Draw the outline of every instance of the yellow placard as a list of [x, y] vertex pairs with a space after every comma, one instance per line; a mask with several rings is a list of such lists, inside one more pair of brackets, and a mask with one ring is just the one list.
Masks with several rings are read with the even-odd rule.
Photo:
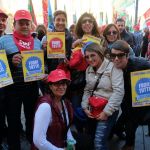
[[13, 84], [13, 80], [12, 77], [8, 63], [8, 62], [5, 50], [0, 50], [0, 88], [4, 87], [8, 85]]
[[150, 106], [150, 70], [145, 70], [141, 71], [131, 72], [131, 80], [132, 96], [132, 107]]
[[66, 54], [65, 49], [65, 32], [48, 32], [47, 35], [47, 58], [65, 58], [65, 52]]
[[27, 82], [39, 80], [43, 78], [44, 76], [44, 52], [41, 50], [33, 50], [29, 51], [22, 51], [21, 54], [23, 58], [22, 59], [22, 63], [24, 78], [24, 82]]
[[94, 36], [88, 35], [84, 35], [82, 39], [84, 39], [86, 40], [82, 41], [86, 43], [90, 41], [101, 45], [103, 44], [102, 41], [103, 40]]

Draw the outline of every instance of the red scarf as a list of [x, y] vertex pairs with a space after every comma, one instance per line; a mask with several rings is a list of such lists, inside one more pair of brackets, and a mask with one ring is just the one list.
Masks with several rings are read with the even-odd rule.
[[32, 50], [33, 50], [34, 46], [34, 39], [31, 35], [30, 33], [28, 36], [25, 36], [20, 34], [16, 31], [14, 31], [13, 34], [13, 38], [15, 43], [19, 50], [19, 51]]

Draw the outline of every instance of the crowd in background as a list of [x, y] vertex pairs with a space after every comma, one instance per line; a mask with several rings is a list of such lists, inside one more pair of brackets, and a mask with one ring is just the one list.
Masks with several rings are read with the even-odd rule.
[[[67, 30], [67, 15], [65, 11], [59, 10], [55, 11], [53, 15], [53, 23], [48, 30], [43, 24], [38, 25], [33, 31], [32, 24], [32, 18], [30, 13], [25, 10], [17, 10], [14, 16], [14, 29], [12, 34], [5, 33], [6, 25], [8, 16], [4, 11], [0, 10], [0, 50], [5, 49], [7, 56], [9, 65], [14, 83], [0, 89], [0, 138], [1, 150], [4, 137], [6, 136], [9, 150], [21, 150], [20, 136], [23, 132], [31, 145], [31, 150], [63, 150], [72, 146], [72, 150], [75, 149], [80, 150], [84, 149], [88, 150], [108, 150], [108, 140], [112, 138], [115, 133], [121, 140], [125, 140], [125, 144], [121, 150], [134, 150], [135, 142], [135, 133], [137, 128], [140, 124], [144, 124], [148, 125], [150, 136], [150, 116], [143, 120], [143, 119], [150, 111], [150, 106], [145, 107], [133, 108], [132, 104], [131, 81], [130, 72], [150, 69], [150, 32], [148, 27], [141, 30], [139, 26], [135, 24], [133, 33], [127, 30], [126, 23], [122, 18], [118, 18], [116, 22], [99, 27], [94, 16], [86, 12], [79, 17], [77, 24], [73, 24]], [[40, 81], [24, 82], [23, 78], [22, 61], [21, 51], [40, 50], [44, 52], [45, 72], [44, 78]], [[47, 59], [47, 32], [65, 32], [65, 43], [66, 57], [58, 59]], [[94, 109], [90, 98], [100, 98], [106, 102], [102, 108]], [[25, 119], [25, 130], [23, 129], [21, 121], [21, 108], [23, 104]], [[87, 35], [95, 37], [100, 41], [97, 43], [83, 39]], [[121, 108], [121, 115], [118, 115]], [[72, 131], [72, 126], [76, 129]]]

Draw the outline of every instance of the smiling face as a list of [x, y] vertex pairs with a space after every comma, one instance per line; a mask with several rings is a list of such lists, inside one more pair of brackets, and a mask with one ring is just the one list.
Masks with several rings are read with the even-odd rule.
[[20, 19], [22, 20], [15, 21], [14, 25], [15, 31], [16, 31], [22, 35], [27, 36], [29, 35], [32, 27], [32, 25], [31, 21], [24, 19]]
[[93, 18], [88, 17], [84, 17], [81, 22], [81, 26], [84, 33], [85, 34], [92, 34], [92, 29], [93, 31], [94, 23], [93, 25], [94, 20], [91, 19]]
[[111, 28], [107, 31], [106, 36], [108, 42], [112, 43], [116, 41], [118, 37], [118, 33], [119, 34], [115, 27], [113, 26], [111, 27], [109, 27]]
[[116, 67], [116, 68], [123, 69], [127, 66], [128, 60], [127, 54], [119, 50], [113, 49], [111, 51], [111, 59]]
[[64, 32], [66, 27], [66, 22], [67, 22], [66, 18], [64, 14], [59, 14], [55, 17], [54, 24], [56, 31], [60, 32]]
[[6, 28], [7, 18], [2, 15], [0, 15], [0, 36], [3, 35]]
[[85, 54], [85, 58], [88, 64], [94, 68], [98, 69], [102, 63], [103, 61], [99, 54], [93, 51], [94, 52], [88, 51], [86, 51]]
[[66, 80], [60, 80], [60, 81], [53, 83], [49, 85], [50, 90], [51, 90], [55, 97], [60, 98], [66, 93], [67, 85], [67, 84]]

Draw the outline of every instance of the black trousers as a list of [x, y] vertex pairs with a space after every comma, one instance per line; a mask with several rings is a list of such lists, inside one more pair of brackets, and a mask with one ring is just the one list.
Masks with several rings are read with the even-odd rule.
[[2, 140], [4, 133], [5, 135], [4, 131], [5, 133], [4, 127], [5, 129], [5, 110], [4, 105], [5, 97], [4, 90], [2, 87], [0, 90], [0, 145], [2, 142]]
[[20, 121], [21, 107], [22, 103], [24, 107], [24, 111], [26, 122], [25, 120], [26, 130], [26, 136], [30, 143], [32, 143], [32, 134], [33, 122], [33, 118], [34, 114], [35, 106], [38, 96], [38, 87], [37, 82], [32, 82], [27, 84], [23, 83], [18, 85], [16, 84], [11, 85], [6, 87], [5, 91], [6, 99], [5, 104], [6, 108], [5, 108], [8, 124], [8, 142], [9, 150], [20, 150]]

